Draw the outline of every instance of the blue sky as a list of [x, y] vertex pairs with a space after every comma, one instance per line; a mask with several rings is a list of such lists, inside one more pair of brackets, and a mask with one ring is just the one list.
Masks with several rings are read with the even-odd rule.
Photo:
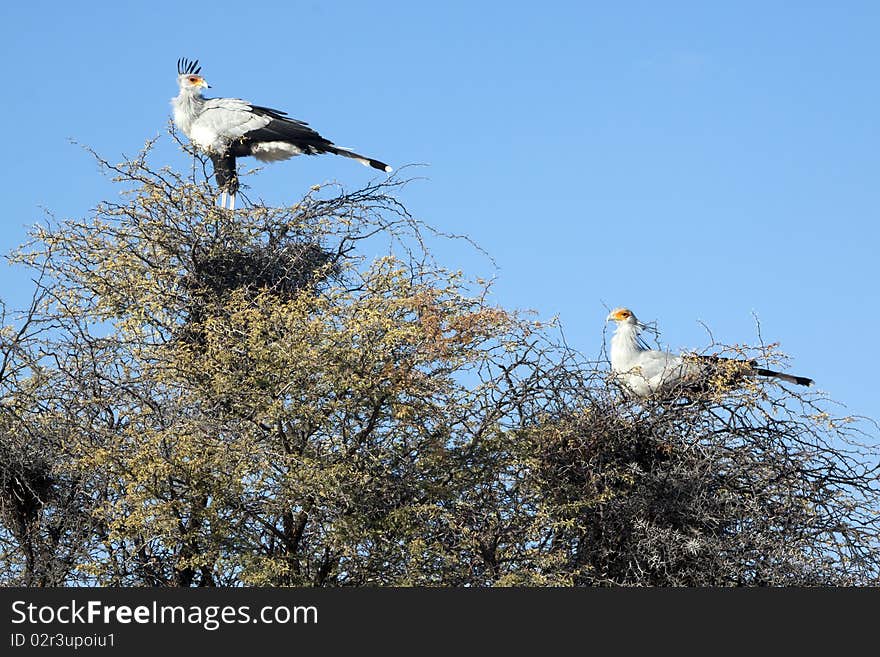
[[[157, 2], [147, 3], [4, 3], [0, 12], [0, 68], [5, 90], [0, 116], [6, 151], [1, 165], [6, 215], [0, 229], [0, 252], [20, 244], [44, 207], [60, 217], [81, 216], [114, 191], [87, 155], [67, 139], [90, 145], [112, 161], [135, 153], [147, 139], [163, 132], [175, 86], [177, 57], [200, 58], [213, 95], [237, 96], [289, 112], [337, 143], [396, 165], [425, 163], [401, 199], [416, 216], [451, 233], [466, 233], [493, 255], [499, 266], [494, 298], [504, 306], [536, 309], [541, 317], [560, 315], [568, 342], [591, 356], [600, 353], [606, 304], [630, 306], [643, 320], [658, 320], [664, 343], [676, 349], [706, 345], [705, 323], [721, 343], [756, 343], [755, 312], [767, 342], [778, 341], [793, 358], [791, 372], [812, 377], [850, 412], [880, 418], [874, 374], [880, 366], [874, 333], [879, 324], [880, 146], [877, 129], [880, 2], [772, 2], [541, 2]], [[353, 189], [372, 179], [373, 172], [348, 160], [326, 156], [274, 164], [249, 181], [254, 195], [276, 203], [295, 201], [312, 184], [336, 179]], [[491, 265], [459, 243], [439, 246], [442, 261], [475, 275], [493, 276]], [[24, 302], [25, 274], [4, 267], [2, 297], [13, 304]], [[157, 163], [187, 167], [187, 159], [166, 144]]]

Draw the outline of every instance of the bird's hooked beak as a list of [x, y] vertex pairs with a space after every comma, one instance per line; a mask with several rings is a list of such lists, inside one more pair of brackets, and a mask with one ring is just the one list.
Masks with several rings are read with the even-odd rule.
[[191, 75], [187, 77], [187, 81], [190, 88], [200, 89], [203, 88], [210, 88], [210, 86], [204, 78], [200, 75]]

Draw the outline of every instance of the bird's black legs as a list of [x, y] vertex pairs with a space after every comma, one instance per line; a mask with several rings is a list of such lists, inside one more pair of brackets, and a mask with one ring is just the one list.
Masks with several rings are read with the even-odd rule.
[[212, 155], [211, 157], [214, 167], [214, 173], [217, 184], [221, 190], [220, 204], [221, 208], [225, 208], [227, 201], [227, 193], [229, 200], [229, 210], [234, 210], [235, 202], [235, 197], [239, 187], [239, 183], [236, 170], [236, 161], [233, 155], [228, 154], [224, 155]]

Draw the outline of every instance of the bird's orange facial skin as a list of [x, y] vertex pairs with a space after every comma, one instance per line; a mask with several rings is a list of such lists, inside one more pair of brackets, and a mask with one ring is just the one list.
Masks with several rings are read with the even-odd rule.
[[623, 321], [629, 318], [633, 314], [629, 310], [625, 309], [618, 309], [612, 313], [611, 318], [617, 321]]
[[203, 83], [205, 81], [199, 76], [189, 76], [188, 78], [188, 82], [192, 85], [199, 85]]

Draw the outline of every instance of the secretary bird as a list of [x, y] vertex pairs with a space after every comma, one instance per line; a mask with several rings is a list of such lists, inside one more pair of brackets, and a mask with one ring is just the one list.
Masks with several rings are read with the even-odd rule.
[[234, 210], [235, 197], [239, 187], [235, 158], [249, 156], [265, 162], [281, 161], [300, 154], [311, 155], [330, 153], [355, 159], [367, 166], [389, 173], [393, 170], [389, 165], [338, 146], [323, 137], [304, 122], [287, 117], [285, 112], [264, 107], [236, 98], [204, 98], [202, 90], [210, 87], [202, 75], [198, 62], [180, 58], [178, 62], [178, 79], [179, 93], [172, 101], [174, 122], [198, 149], [206, 153], [213, 161], [215, 178], [221, 193], [220, 206], [225, 207], [228, 193], [230, 210]]
[[626, 308], [617, 308], [610, 313], [605, 320], [617, 322], [617, 327], [611, 341], [611, 369], [617, 379], [636, 397], [648, 397], [658, 393], [667, 393], [683, 388], [699, 388], [716, 371], [726, 363], [741, 368], [741, 376], [754, 375], [775, 378], [786, 382], [803, 386], [813, 386], [813, 380], [805, 377], [791, 375], [759, 367], [755, 361], [724, 358], [716, 356], [678, 355], [649, 348], [640, 336], [645, 327], [636, 317], [632, 311]]

